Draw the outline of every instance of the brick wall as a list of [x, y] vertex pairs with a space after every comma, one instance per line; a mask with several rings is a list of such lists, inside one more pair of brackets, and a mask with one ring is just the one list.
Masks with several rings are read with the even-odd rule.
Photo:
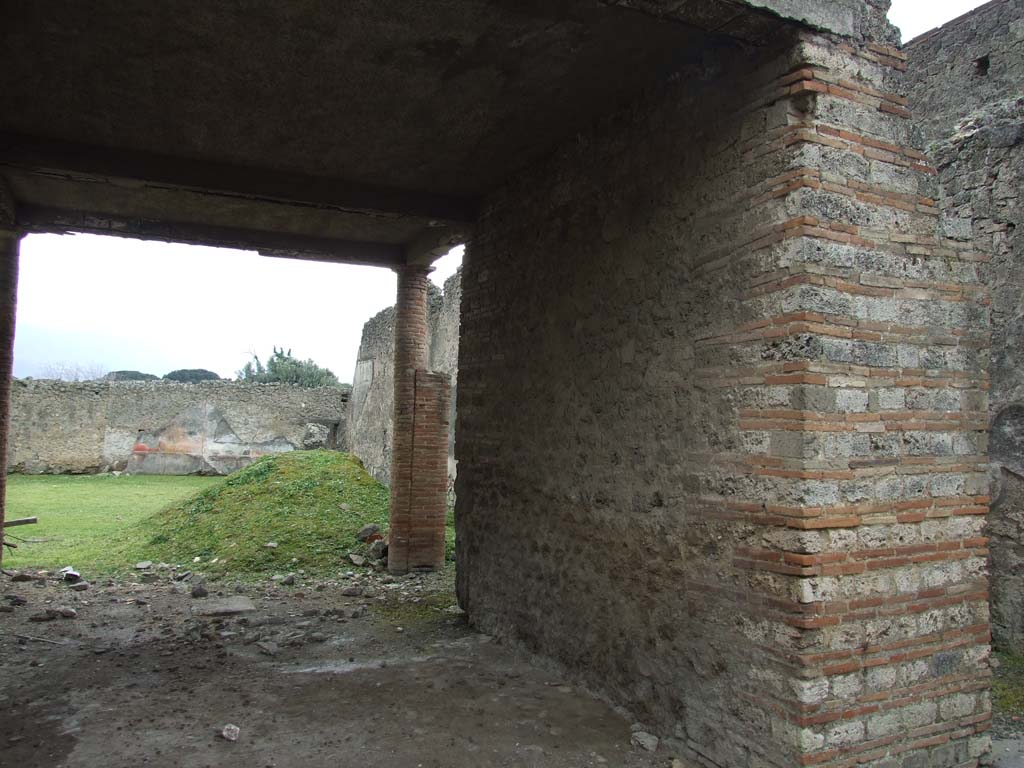
[[[353, 381], [353, 390], [349, 408], [348, 441], [351, 450], [378, 481], [390, 486], [390, 471], [392, 447], [393, 371], [395, 308], [391, 307], [379, 313], [364, 324]], [[450, 378], [452, 389], [452, 411], [449, 417], [448, 473], [450, 490], [456, 474], [454, 455], [454, 413], [459, 335], [459, 318], [461, 294], [460, 277], [459, 272], [445, 282], [443, 292], [430, 283], [427, 296], [428, 360], [429, 370], [446, 373]]]
[[795, 32], [774, 51], [709, 49], [704, 69], [603, 122], [490, 196], [464, 264], [458, 403], [458, 585], [460, 600], [477, 626], [550, 656], [682, 746], [690, 757], [706, 766], [973, 766], [987, 747], [988, 617], [985, 569], [987, 297], [979, 282], [980, 252], [940, 232], [934, 171], [913, 143], [899, 51]]
[[411, 265], [398, 269], [398, 287], [395, 314], [394, 396], [388, 569], [393, 573], [405, 573], [411, 570], [436, 569], [444, 564], [445, 518], [447, 503], [447, 450], [449, 430], [450, 388], [447, 374], [426, 371], [429, 358], [428, 291], [428, 268]]

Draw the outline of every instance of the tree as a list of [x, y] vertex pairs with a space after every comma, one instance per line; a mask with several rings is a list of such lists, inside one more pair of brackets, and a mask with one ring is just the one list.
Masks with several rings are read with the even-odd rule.
[[339, 382], [336, 376], [329, 370], [318, 365], [310, 359], [302, 361], [293, 357], [291, 349], [285, 352], [283, 346], [280, 350], [275, 346], [265, 366], [256, 354], [237, 374], [237, 381], [251, 383], [287, 383], [307, 387], [339, 386]]
[[214, 372], [204, 369], [179, 369], [165, 374], [162, 379], [166, 380], [180, 382], [195, 382], [215, 380], [220, 380], [220, 376]]
[[160, 379], [155, 375], [134, 370], [119, 370], [108, 373], [102, 378], [107, 381], [150, 381]]

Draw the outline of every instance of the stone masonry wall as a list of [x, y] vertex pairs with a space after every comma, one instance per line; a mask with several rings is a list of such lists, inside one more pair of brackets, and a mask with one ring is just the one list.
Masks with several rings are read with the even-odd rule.
[[996, 644], [1024, 652], [1024, 259], [1019, 240], [1024, 217], [1020, 194], [1024, 184], [1024, 0], [997, 0], [908, 44], [913, 107], [934, 163], [940, 172], [940, 201], [945, 217], [945, 234], [961, 243], [971, 242], [984, 255], [983, 278], [991, 290], [992, 312], [991, 386], [989, 412], [991, 423], [991, 455], [995, 485], [990, 518], [993, 630]]
[[73, 383], [44, 380], [14, 380], [12, 391], [12, 426], [9, 439], [10, 471], [32, 473], [85, 473], [112, 470], [166, 474], [230, 472], [263, 454], [309, 447], [345, 447], [347, 388], [304, 388], [287, 385], [246, 385], [228, 382], [175, 383], [171, 382], [93, 382]]
[[[390, 484], [392, 434], [394, 329], [394, 306], [379, 313], [364, 325], [353, 382], [348, 425], [348, 443], [352, 452], [363, 462], [370, 474], [383, 483]], [[428, 297], [429, 369], [450, 376], [452, 390], [449, 435], [449, 482], [453, 484], [456, 473], [454, 455], [455, 391], [456, 387], [461, 293], [461, 271], [445, 281], [443, 291], [430, 284]]]
[[801, 32], [772, 51], [708, 50], [702, 69], [587, 132], [489, 197], [465, 260], [459, 369], [456, 520], [459, 600], [477, 627], [546, 654], [678, 743], [701, 765], [727, 768], [975, 766], [987, 749], [989, 628], [985, 570], [987, 301], [978, 269], [982, 254], [940, 231], [934, 171], [914, 145], [899, 51]]

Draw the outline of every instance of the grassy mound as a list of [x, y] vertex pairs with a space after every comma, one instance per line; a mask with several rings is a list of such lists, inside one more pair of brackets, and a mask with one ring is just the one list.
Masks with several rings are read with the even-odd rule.
[[[302, 451], [264, 457], [217, 484], [140, 521], [132, 538], [143, 541], [133, 558], [187, 564], [199, 556], [204, 573], [258, 574], [303, 569], [309, 573], [327, 573], [348, 567], [347, 553], [364, 549], [354, 536], [365, 524], [376, 523], [386, 532], [389, 510], [389, 490], [369, 476], [358, 460], [348, 455], [330, 451]], [[266, 548], [267, 542], [277, 542], [277, 548]]]

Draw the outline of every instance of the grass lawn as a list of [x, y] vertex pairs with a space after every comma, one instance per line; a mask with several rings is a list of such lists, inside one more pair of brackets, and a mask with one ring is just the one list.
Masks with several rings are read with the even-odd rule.
[[106, 475], [96, 476], [12, 475], [8, 477], [6, 515], [8, 519], [37, 516], [39, 524], [7, 529], [7, 538], [19, 547], [5, 552], [3, 562], [5, 568], [22, 568], [30, 566], [51, 569], [71, 565], [90, 574], [120, 570], [133, 564], [123, 560], [122, 544], [126, 533], [144, 519], [170, 504], [222, 483], [224, 478]]
[[[19, 548], [4, 555], [5, 568], [59, 568], [70, 564], [88, 577], [130, 569], [137, 561], [146, 560], [189, 566], [194, 562], [204, 573], [254, 579], [270, 574], [302, 570], [309, 574], [336, 575], [339, 569], [350, 569], [349, 552], [365, 553], [367, 547], [355, 537], [360, 528], [371, 523], [387, 533], [390, 492], [370, 476], [356, 458], [334, 451], [297, 451], [262, 458], [226, 478], [144, 476], [10, 476], [8, 488], [8, 517], [38, 516], [41, 524], [8, 529], [9, 537]], [[454, 519], [449, 509], [446, 543], [449, 561], [454, 557]]]

